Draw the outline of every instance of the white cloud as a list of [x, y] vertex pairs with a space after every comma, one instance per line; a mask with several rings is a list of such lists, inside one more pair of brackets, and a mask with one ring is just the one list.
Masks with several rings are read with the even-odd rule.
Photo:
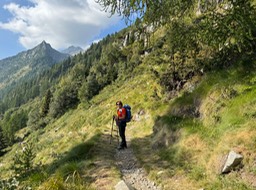
[[24, 47], [28, 49], [34, 47], [44, 40], [51, 44], [53, 47], [58, 49], [65, 48], [71, 45], [78, 45], [84, 47], [88, 45], [102, 30], [118, 22], [118, 17], [113, 17], [109, 18], [109, 13], [102, 12], [100, 6], [93, 0], [30, 0], [34, 6], [24, 6], [14, 3], [3, 6], [7, 10], [13, 15], [12, 19], [5, 23], [0, 22], [0, 28], [9, 30], [20, 35], [19, 40]]

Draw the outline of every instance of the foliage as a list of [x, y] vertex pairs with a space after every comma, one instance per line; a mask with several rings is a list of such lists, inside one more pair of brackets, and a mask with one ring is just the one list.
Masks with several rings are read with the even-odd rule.
[[5, 146], [7, 145], [6, 142], [3, 132], [2, 128], [1, 127], [0, 125], [0, 157], [2, 152], [2, 150], [7, 147]]
[[60, 90], [56, 91], [54, 95], [53, 100], [49, 107], [49, 113], [53, 118], [61, 116], [64, 113], [70, 108], [73, 108], [79, 102], [78, 95], [78, 89], [76, 85], [73, 81], [69, 83], [71, 84], [64, 85]]
[[44, 128], [45, 127], [47, 123], [45, 122], [45, 118], [42, 118], [41, 113], [40, 115], [40, 111], [36, 105], [35, 107], [31, 109], [28, 115], [28, 119], [27, 126], [28, 127], [34, 130], [36, 130], [40, 128]]
[[26, 175], [33, 170], [33, 161], [36, 155], [34, 151], [33, 145], [31, 143], [27, 143], [25, 144], [21, 144], [21, 149], [17, 152], [16, 153], [13, 159], [13, 164], [12, 168], [17, 176], [21, 176]]
[[[142, 1], [138, 0], [134, 1], [120, 1], [98, 0], [97, 2], [102, 5], [103, 9], [109, 11], [113, 14], [116, 12], [128, 19], [134, 16], [134, 12], [138, 18], [141, 18], [148, 27], [150, 23], [162, 23], [168, 26], [169, 29], [167, 37], [167, 42], [169, 42], [169, 51], [171, 64], [170, 67], [184, 67], [184, 64], [191, 64], [188, 66], [192, 69], [196, 63], [201, 67], [212, 67], [212, 65], [223, 65], [232, 64], [239, 56], [253, 53], [256, 46], [255, 44], [256, 30], [255, 26], [256, 20], [256, 10], [253, 1], [221, 1], [217, 2], [209, 1], [151, 1]], [[208, 51], [210, 52], [210, 59], [202, 58], [202, 54]], [[200, 12], [199, 16], [195, 16], [196, 11]], [[177, 54], [180, 60], [174, 60]], [[138, 30], [141, 26], [139, 22]], [[174, 71], [180, 70], [174, 68]], [[211, 65], [209, 66], [209, 61]]]
[[23, 78], [16, 82], [11, 84], [7, 87], [3, 88], [0, 92], [1, 99], [0, 108], [0, 112], [3, 113], [7, 110], [11, 108], [20, 106], [28, 102], [32, 99], [39, 96], [43, 96], [47, 90], [48, 89], [52, 86], [58, 82], [59, 78], [65, 74], [68, 70], [69, 68], [73, 66], [74, 62], [71, 62], [71, 58], [66, 60], [58, 64], [53, 65], [52, 67], [45, 70], [42, 70], [38, 76], [30, 76], [27, 78]]
[[95, 95], [99, 93], [100, 88], [97, 79], [96, 81], [96, 76], [94, 75], [90, 75], [87, 77], [87, 81], [84, 83], [83, 84], [79, 91], [79, 99], [85, 102], [89, 100]]
[[51, 91], [48, 89], [42, 101], [42, 105], [40, 111], [41, 118], [42, 117], [44, 117], [48, 114], [49, 110], [49, 106], [51, 101], [52, 95]]
[[16, 190], [19, 186], [19, 181], [15, 178], [11, 178], [8, 180], [0, 180], [0, 189], [3, 190]]
[[211, 47], [216, 55], [213, 62], [225, 65], [229, 65], [234, 63], [240, 56], [253, 54], [256, 46], [255, 42], [256, 34], [256, 26], [255, 28], [256, 20], [256, 8], [252, 5], [250, 1], [242, 1], [233, 1], [226, 10], [222, 12], [216, 11], [207, 13], [206, 15], [202, 17], [199, 26], [201, 30], [199, 34], [202, 40], [202, 42]]
[[4, 115], [3, 121], [2, 119], [0, 122], [1, 127], [2, 125], [3, 133], [4, 135], [8, 144], [8, 145], [12, 145], [13, 142], [14, 144], [15, 138], [15, 132], [25, 127], [28, 119], [28, 115], [27, 110], [19, 109], [9, 109]]
[[159, 0], [153, 1], [131, 0], [127, 0], [129, 1], [123, 0], [119, 1], [119, 0], [99, 0], [95, 1], [97, 2], [102, 6], [104, 10], [109, 12], [113, 15], [116, 13], [123, 16], [128, 21], [134, 17], [136, 14], [138, 18], [143, 20], [146, 23], [167, 23], [173, 16], [176, 17], [181, 17], [191, 9], [193, 8], [195, 1], [187, 0], [183, 1], [179, 0], [177, 1]]

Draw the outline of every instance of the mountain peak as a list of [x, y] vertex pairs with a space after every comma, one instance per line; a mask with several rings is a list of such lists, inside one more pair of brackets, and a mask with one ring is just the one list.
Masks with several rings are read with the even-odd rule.
[[42, 47], [48, 49], [46, 48], [51, 48], [52, 49], [51, 45], [44, 40], [37, 46], [35, 47]]
[[79, 47], [76, 47], [72, 45], [73, 46], [70, 46], [66, 49], [61, 52], [67, 54], [72, 55], [72, 56], [84, 51], [81, 47], [77, 46]]
[[44, 41], [41, 42], [41, 43], [32, 49], [22, 52], [14, 56], [1, 60], [0, 61], [0, 92], [3, 85], [2, 84], [11, 89], [12, 89], [12, 86], [13, 82], [16, 82], [20, 80], [24, 80], [36, 75], [41, 72], [45, 70], [50, 68], [53, 65], [60, 62], [69, 57], [69, 55], [61, 53], [51, 47], [51, 45]]
[[44, 40], [40, 43], [40, 44], [35, 47], [36, 48], [31, 49], [30, 54], [31, 52], [32, 56], [39, 58], [40, 57], [49, 57], [53, 60], [55, 61], [53, 62], [58, 62], [68, 57], [68, 55], [66, 54], [64, 54], [58, 51], [51, 47], [51, 45]]

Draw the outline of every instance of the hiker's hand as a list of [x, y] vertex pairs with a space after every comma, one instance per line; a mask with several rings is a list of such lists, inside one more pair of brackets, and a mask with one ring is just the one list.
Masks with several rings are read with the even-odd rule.
[[116, 120], [117, 116], [116, 118], [116, 115], [113, 115], [113, 119]]

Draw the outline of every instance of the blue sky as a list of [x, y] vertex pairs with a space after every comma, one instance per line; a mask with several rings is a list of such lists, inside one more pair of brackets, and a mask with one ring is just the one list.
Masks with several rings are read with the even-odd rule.
[[111, 15], [102, 11], [100, 6], [94, 2], [96, 0], [0, 0], [0, 59], [13, 56], [22, 51], [33, 48], [44, 40], [52, 45], [53, 48], [60, 50], [64, 49], [72, 45], [84, 48], [88, 47], [93, 42], [99, 40], [108, 34], [118, 31], [125, 27], [124, 21], [122, 21], [120, 17], [115, 16], [109, 17]]

